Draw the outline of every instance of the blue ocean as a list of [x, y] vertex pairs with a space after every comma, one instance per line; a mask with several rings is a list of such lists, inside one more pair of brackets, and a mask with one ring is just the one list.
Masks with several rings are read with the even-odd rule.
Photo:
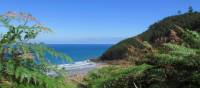
[[[87, 60], [92, 58], [96, 58], [102, 55], [106, 50], [112, 46], [112, 44], [48, 44], [49, 47], [54, 49], [59, 52], [64, 53], [70, 57], [71, 57], [73, 62], [78, 62]], [[51, 58], [53, 62], [53, 63], [58, 64], [65, 64], [68, 62], [63, 62], [62, 60], [58, 59]]]

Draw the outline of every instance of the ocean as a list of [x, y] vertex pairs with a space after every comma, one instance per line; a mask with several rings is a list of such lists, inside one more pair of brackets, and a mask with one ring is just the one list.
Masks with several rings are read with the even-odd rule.
[[[98, 57], [102, 55], [106, 50], [112, 46], [112, 44], [50, 44], [46, 45], [49, 46], [49, 47], [54, 49], [59, 52], [64, 53], [70, 57], [72, 58], [73, 63], [78, 62], [80, 62], [85, 61], [89, 59]], [[51, 58], [51, 61], [55, 64], [68, 64], [68, 62], [63, 62], [63, 61], [59, 59]]]

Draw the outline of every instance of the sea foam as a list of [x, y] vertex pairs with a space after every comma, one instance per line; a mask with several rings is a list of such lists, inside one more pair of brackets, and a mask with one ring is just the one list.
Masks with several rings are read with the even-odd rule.
[[[55, 66], [59, 69], [62, 69], [69, 73], [69, 75], [79, 74], [83, 74], [86, 73], [91, 70], [95, 68], [96, 68], [97, 64], [96, 66], [96, 63], [92, 62], [89, 60], [84, 60], [86, 61], [81, 61], [75, 62], [71, 64], [62, 64]], [[48, 73], [47, 71], [47, 75], [54, 76], [58, 75], [53, 71], [49, 71]]]

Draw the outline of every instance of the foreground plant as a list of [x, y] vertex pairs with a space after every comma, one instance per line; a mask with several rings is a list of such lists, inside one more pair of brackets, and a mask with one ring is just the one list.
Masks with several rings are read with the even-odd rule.
[[[29, 41], [32, 39], [36, 38], [37, 35], [41, 32], [48, 32], [52, 31], [49, 28], [45, 27], [38, 22], [37, 19], [30, 15], [31, 14], [21, 13], [7, 12], [6, 14], [0, 15], [0, 21], [1, 29], [6, 29], [7, 31], [6, 32], [1, 34], [0, 41], [0, 87], [3, 88], [72, 88], [73, 86], [72, 84], [68, 85], [63, 73], [57, 70], [49, 60], [44, 56], [49, 55], [54, 58], [61, 58], [66, 61], [70, 60], [71, 59], [64, 54], [60, 53], [59, 53], [50, 48], [46, 47], [44, 44], [30, 43]], [[59, 76], [57, 77], [50, 77], [46, 75], [46, 72], [50, 70], [53, 71], [58, 72]]]

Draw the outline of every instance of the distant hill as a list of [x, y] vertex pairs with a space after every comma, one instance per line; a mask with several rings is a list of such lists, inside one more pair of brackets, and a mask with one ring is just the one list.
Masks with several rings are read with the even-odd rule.
[[113, 46], [109, 49], [102, 55], [100, 59], [103, 60], [114, 60], [121, 59], [134, 58], [138, 58], [142, 57], [144, 53], [149, 52], [153, 49], [156, 48], [157, 48], [164, 43], [168, 43], [167, 42], [180, 44], [184, 41], [178, 36], [180, 36], [179, 32], [175, 29], [178, 29], [178, 27], [182, 27], [181, 28], [190, 30], [200, 32], [200, 12], [197, 12], [190, 9], [189, 11], [185, 13], [167, 17], [149, 26], [148, 30], [137, 36], [126, 39]]

